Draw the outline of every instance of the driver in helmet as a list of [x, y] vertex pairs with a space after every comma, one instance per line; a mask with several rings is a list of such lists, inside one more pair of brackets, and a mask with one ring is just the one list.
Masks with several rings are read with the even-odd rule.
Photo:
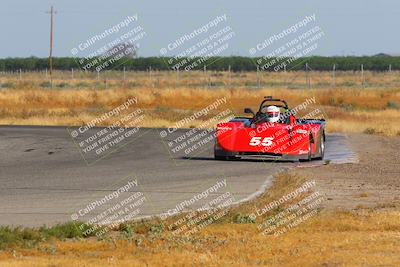
[[268, 122], [273, 123], [277, 123], [280, 119], [280, 109], [278, 107], [274, 106], [268, 106], [263, 109], [263, 112], [267, 115], [268, 121]]

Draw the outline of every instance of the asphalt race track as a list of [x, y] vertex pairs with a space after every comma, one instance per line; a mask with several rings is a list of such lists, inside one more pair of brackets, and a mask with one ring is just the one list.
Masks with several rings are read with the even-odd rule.
[[[112, 153], [104, 156], [87, 158], [72, 137], [65, 127], [44, 127], [0, 126], [0, 225], [40, 226], [45, 224], [50, 225], [60, 222], [71, 221], [71, 217], [81, 221], [87, 221], [111, 209], [125, 199], [125, 205], [136, 203], [135, 210], [130, 219], [162, 214], [172, 214], [174, 210], [183, 211], [199, 207], [207, 203], [209, 199], [224, 195], [231, 198], [233, 203], [249, 199], [262, 192], [272, 183], [272, 175], [281, 170], [301, 164], [322, 164], [321, 160], [308, 163], [264, 161], [247, 159], [235, 161], [217, 161], [213, 159], [213, 142], [207, 143], [188, 156], [184, 150], [172, 151], [172, 142], [189, 131], [182, 129], [161, 138], [160, 133], [166, 129], [141, 129], [121, 147], [117, 147]], [[341, 163], [357, 161], [356, 157], [349, 149], [344, 135], [327, 135], [326, 158], [333, 163]], [[194, 199], [195, 201], [184, 207], [180, 204]], [[126, 188], [125, 192], [117, 189]], [[118, 196], [112, 193], [118, 191]]]

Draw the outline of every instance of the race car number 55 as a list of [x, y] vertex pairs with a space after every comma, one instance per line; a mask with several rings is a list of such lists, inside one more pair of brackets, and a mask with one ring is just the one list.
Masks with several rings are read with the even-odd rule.
[[271, 146], [273, 138], [271, 137], [265, 137], [263, 140], [262, 137], [252, 137], [249, 143], [250, 146], [257, 146], [261, 144], [263, 146]]

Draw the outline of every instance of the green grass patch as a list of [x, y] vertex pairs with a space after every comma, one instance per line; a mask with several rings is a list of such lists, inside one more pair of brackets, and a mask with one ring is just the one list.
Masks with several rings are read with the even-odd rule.
[[40, 242], [47, 241], [51, 239], [55, 239], [62, 240], [68, 238], [85, 238], [96, 235], [96, 231], [92, 232], [89, 234], [85, 233], [90, 226], [83, 224], [80, 228], [81, 223], [67, 222], [69, 223], [60, 224], [50, 227], [45, 226], [38, 228], [34, 228], [14, 227], [4, 226], [0, 227], [0, 249], [5, 249], [11, 247], [33, 247]]

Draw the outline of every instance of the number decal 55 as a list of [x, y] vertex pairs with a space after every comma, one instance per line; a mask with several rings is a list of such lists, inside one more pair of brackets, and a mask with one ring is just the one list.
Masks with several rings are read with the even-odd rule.
[[263, 146], [271, 146], [273, 138], [271, 137], [265, 137], [263, 140], [262, 137], [252, 137], [249, 143], [250, 146], [257, 146], [261, 144]]

